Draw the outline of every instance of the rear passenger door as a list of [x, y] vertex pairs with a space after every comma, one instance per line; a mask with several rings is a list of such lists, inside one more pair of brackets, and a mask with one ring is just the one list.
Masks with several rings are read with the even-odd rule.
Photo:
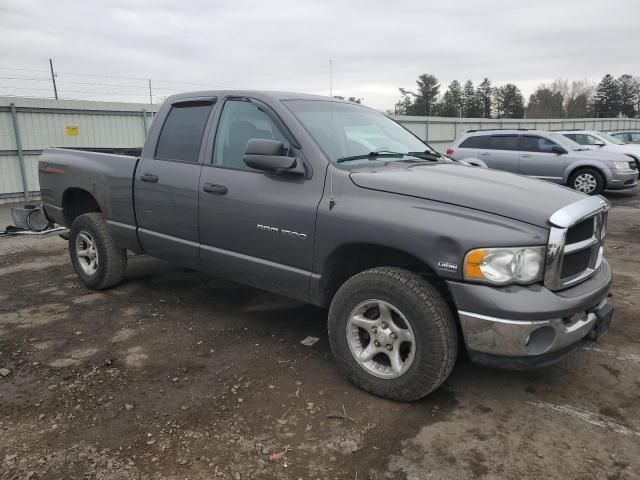
[[514, 134], [495, 134], [488, 137], [485, 149], [480, 149], [478, 158], [483, 161], [491, 168], [515, 173], [519, 173], [519, 156], [518, 135]]
[[552, 148], [559, 145], [549, 139], [535, 135], [522, 135], [521, 139], [520, 166], [520, 173], [525, 175], [550, 181], [557, 183], [562, 183], [565, 159], [565, 155], [552, 152]]
[[173, 104], [165, 118], [154, 151], [144, 151], [136, 172], [134, 183], [134, 196], [139, 238], [145, 253], [160, 258], [167, 259], [186, 266], [197, 267], [199, 263], [198, 198], [198, 190], [201, 167], [201, 143], [210, 118], [214, 103], [214, 99], [181, 101]]

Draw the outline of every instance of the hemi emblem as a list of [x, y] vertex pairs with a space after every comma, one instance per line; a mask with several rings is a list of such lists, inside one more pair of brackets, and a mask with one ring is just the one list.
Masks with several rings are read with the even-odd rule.
[[458, 271], [458, 266], [457, 264], [445, 261], [438, 261], [437, 267], [441, 270], [443, 270], [448, 272], [455, 273]]

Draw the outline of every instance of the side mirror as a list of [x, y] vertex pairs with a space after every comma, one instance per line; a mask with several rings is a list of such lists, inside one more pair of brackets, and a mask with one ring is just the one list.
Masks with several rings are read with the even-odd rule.
[[605, 143], [601, 142], [596, 142], [591, 144], [594, 146], [601, 147], [605, 146]]
[[278, 174], [285, 173], [304, 174], [304, 170], [295, 157], [290, 157], [285, 155], [285, 148], [282, 142], [276, 140], [264, 139], [250, 139], [246, 145], [244, 160], [245, 164], [254, 169]]
[[566, 154], [567, 152], [564, 148], [558, 145], [554, 145], [551, 149], [551, 152], [558, 154]]

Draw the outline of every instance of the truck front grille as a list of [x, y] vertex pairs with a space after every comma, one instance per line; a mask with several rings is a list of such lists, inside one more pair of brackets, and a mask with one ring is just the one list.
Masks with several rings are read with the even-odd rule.
[[565, 280], [581, 273], [589, 268], [589, 264], [592, 254], [591, 249], [586, 249], [573, 253], [565, 254], [563, 259], [561, 272], [560, 279]]
[[593, 275], [600, 266], [603, 259], [604, 242], [608, 205], [601, 197], [591, 197], [570, 205], [557, 212], [549, 219], [553, 226], [550, 231], [545, 270], [544, 282], [547, 287], [553, 290], [558, 290], [578, 284]]

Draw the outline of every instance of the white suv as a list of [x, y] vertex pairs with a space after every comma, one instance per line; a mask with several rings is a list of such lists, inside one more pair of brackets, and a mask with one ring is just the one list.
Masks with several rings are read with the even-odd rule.
[[591, 147], [599, 151], [625, 154], [634, 160], [638, 169], [640, 170], [640, 145], [627, 143], [609, 134], [601, 132], [584, 130], [568, 130], [559, 132], [571, 140], [581, 145]]

